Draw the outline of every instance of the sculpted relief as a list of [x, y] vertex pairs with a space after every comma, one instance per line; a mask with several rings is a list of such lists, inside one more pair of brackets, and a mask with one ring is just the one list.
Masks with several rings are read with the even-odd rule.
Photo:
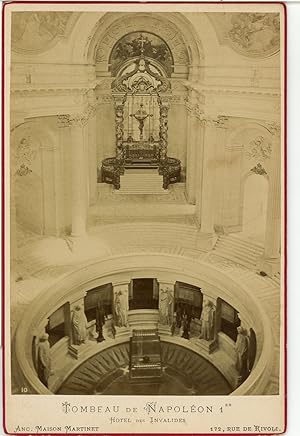
[[35, 12], [14, 12], [12, 15], [12, 47], [17, 50], [26, 51], [37, 51], [46, 50], [57, 37], [64, 35], [68, 21], [73, 13], [71, 12]]
[[248, 159], [255, 159], [259, 162], [263, 162], [268, 159], [270, 159], [272, 148], [271, 143], [266, 140], [263, 136], [259, 135], [253, 140], [249, 143], [246, 149], [246, 155]]

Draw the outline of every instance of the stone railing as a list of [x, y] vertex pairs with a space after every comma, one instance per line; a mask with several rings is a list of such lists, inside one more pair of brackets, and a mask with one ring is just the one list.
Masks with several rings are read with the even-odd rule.
[[[188, 260], [188, 262], [181, 257], [170, 256], [169, 262], [165, 255], [162, 263], [162, 256], [147, 255], [143, 256], [141, 254], [127, 256], [128, 267], [123, 267], [122, 271], [115, 271], [116, 261], [115, 257], [106, 261], [98, 262], [84, 266], [53, 284], [43, 291], [43, 298], [39, 297], [25, 313], [16, 331], [12, 346], [15, 351], [15, 373], [29, 394], [53, 394], [38, 379], [32, 356], [32, 350], [33, 338], [40, 329], [40, 325], [45, 325], [45, 320], [59, 307], [70, 300], [71, 296], [82, 290], [85, 283], [95, 283], [99, 278], [99, 269], [103, 272], [103, 276], [108, 277], [113, 271], [113, 275], [122, 274], [126, 271], [132, 276], [132, 265], [136, 265], [137, 270], [139, 270], [139, 264], [146, 266], [149, 275], [153, 276], [154, 272], [162, 274], [162, 268], [158, 266], [164, 264], [164, 271], [169, 277], [170, 273], [179, 280], [194, 282], [195, 274], [199, 276], [198, 280], [215, 283], [218, 290], [218, 295], [231, 302], [230, 297], [242, 317], [245, 316], [248, 322], [258, 334], [257, 339], [257, 351], [256, 360], [252, 371], [244, 383], [232, 392], [232, 395], [261, 395], [268, 382], [272, 368], [274, 355], [272, 333], [269, 319], [255, 300], [243, 289], [243, 285], [235, 282], [220, 271], [205, 265]], [[148, 311], [129, 311], [128, 319], [132, 329], [135, 325], [140, 327], [143, 320], [153, 324], [157, 315], [157, 311]], [[201, 348], [191, 341], [182, 338], [162, 335], [162, 340], [175, 341], [188, 348], [190, 347], [217, 366], [216, 362], [212, 361], [214, 355], [204, 355]], [[52, 348], [52, 357], [55, 365], [56, 356], [66, 349], [68, 338], [63, 338]], [[100, 347], [90, 347], [80, 360], [72, 359], [70, 371], [83, 362], [83, 360], [98, 352]], [[116, 345], [120, 337], [115, 340], [105, 341], [105, 347]], [[181, 277], [182, 270], [191, 278]], [[130, 334], [126, 337], [122, 337], [122, 341], [128, 341]], [[92, 321], [90, 328], [94, 328]], [[131, 333], [129, 328], [127, 333]], [[222, 370], [221, 365], [218, 369]], [[223, 347], [226, 353], [226, 347]]]

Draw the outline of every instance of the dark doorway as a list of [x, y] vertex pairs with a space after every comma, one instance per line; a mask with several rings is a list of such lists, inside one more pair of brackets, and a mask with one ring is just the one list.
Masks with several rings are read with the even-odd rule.
[[175, 311], [177, 315], [177, 318], [181, 318], [185, 313], [190, 320], [195, 318], [200, 319], [202, 311], [203, 301], [203, 295], [200, 288], [189, 284], [180, 282], [175, 282]]
[[220, 331], [224, 333], [228, 336], [235, 342], [237, 338], [237, 327], [239, 327], [241, 323], [240, 319], [238, 315], [238, 311], [236, 309], [220, 298], [217, 298], [217, 311], [220, 318], [219, 324], [220, 328]]
[[158, 284], [156, 279], [150, 278], [141, 278], [137, 279], [133, 279], [131, 283], [130, 295], [129, 302], [129, 310], [142, 309], [158, 309]]
[[69, 304], [70, 303], [66, 303], [50, 315], [48, 323], [46, 327], [46, 331], [49, 335], [49, 342], [51, 347], [55, 344], [61, 339], [69, 333], [66, 330], [66, 320], [68, 319], [70, 311]]

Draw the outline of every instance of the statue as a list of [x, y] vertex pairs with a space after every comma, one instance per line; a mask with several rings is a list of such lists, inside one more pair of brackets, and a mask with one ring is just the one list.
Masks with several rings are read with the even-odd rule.
[[105, 323], [105, 313], [100, 301], [100, 299], [97, 303], [96, 312], [96, 332], [98, 333], [97, 342], [101, 342], [106, 339], [103, 336], [103, 327]]
[[75, 345], [80, 345], [87, 342], [88, 334], [87, 328], [88, 326], [87, 319], [85, 314], [81, 306], [77, 305], [74, 310], [73, 312], [72, 321], [72, 325], [73, 341]]
[[189, 339], [190, 335], [190, 320], [187, 314], [188, 313], [184, 313], [182, 317], [182, 336], [180, 336], [186, 339]]
[[201, 329], [200, 338], [209, 341], [213, 339], [214, 339], [214, 316], [215, 312], [213, 303], [212, 302], [208, 300], [205, 304], [203, 309], [202, 312], [200, 320], [201, 322]]
[[52, 374], [51, 369], [51, 368], [50, 345], [48, 340], [49, 336], [49, 335], [45, 333], [45, 334], [41, 335], [39, 339], [38, 349], [37, 356], [37, 367], [38, 377], [41, 382], [47, 387], [48, 387], [48, 380], [51, 374]]
[[116, 335], [115, 323], [114, 325], [114, 321], [112, 318], [111, 323], [111, 334], [113, 338], [114, 340]]
[[114, 306], [116, 318], [116, 324], [118, 327], [122, 327], [127, 325], [127, 305], [125, 300], [125, 296], [122, 291], [119, 291], [115, 293], [115, 295]]
[[165, 289], [160, 289], [159, 306], [160, 323], [166, 325], [172, 325], [173, 315], [173, 291], [169, 288], [168, 287]]
[[235, 347], [236, 355], [236, 368], [239, 374], [239, 381], [242, 382], [247, 378], [249, 372], [248, 369], [248, 358], [249, 342], [247, 332], [243, 327], [238, 327], [237, 330], [238, 333]]

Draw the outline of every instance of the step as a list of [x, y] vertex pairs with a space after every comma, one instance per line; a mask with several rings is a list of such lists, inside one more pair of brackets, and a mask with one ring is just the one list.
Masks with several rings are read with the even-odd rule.
[[219, 237], [222, 238], [226, 238], [234, 243], [235, 243], [246, 246], [247, 247], [250, 249], [264, 250], [263, 245], [257, 242], [253, 242], [235, 234], [229, 234], [231, 235], [226, 235]]
[[218, 252], [220, 251], [224, 251], [232, 253], [237, 255], [249, 261], [250, 262], [256, 262], [257, 258], [261, 255], [259, 254], [255, 255], [247, 251], [237, 247], [233, 247], [228, 244], [223, 244], [218, 242], [215, 247], [214, 251]]
[[216, 249], [215, 253], [219, 256], [224, 258], [229, 259], [239, 264], [252, 268], [256, 266], [257, 265], [253, 262], [247, 261], [247, 260], [242, 258], [237, 255], [236, 255], [231, 251], [226, 250], [228, 251], [223, 250], [217, 251]]
[[236, 249], [241, 251], [242, 252], [246, 252], [251, 256], [261, 256], [263, 253], [263, 248], [261, 248], [261, 249], [245, 245], [242, 241], [229, 239], [219, 238], [217, 242], [217, 244], [229, 246], [234, 250]]
[[260, 256], [261, 256], [262, 253], [258, 252], [255, 252], [247, 250], [245, 247], [231, 244], [229, 242], [225, 241], [220, 241], [218, 240], [215, 246], [217, 250], [218, 248], [220, 249], [224, 248], [225, 249], [229, 249], [233, 252], [239, 253], [240, 255], [244, 255], [250, 259], [255, 259]]

